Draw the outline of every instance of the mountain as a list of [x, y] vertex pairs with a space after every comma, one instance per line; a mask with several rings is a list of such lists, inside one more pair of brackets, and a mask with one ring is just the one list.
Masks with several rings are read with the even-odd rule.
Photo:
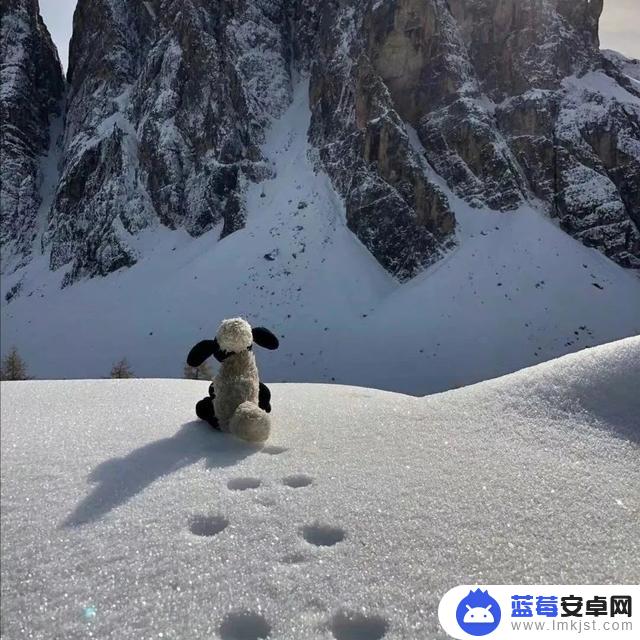
[[[639, 117], [638, 86], [611, 57], [599, 53], [597, 31], [602, 2], [462, 0], [397, 0], [343, 3], [272, 0], [211, 3], [206, 0], [79, 1], [74, 19], [61, 169], [43, 240], [53, 269], [67, 267], [66, 285], [88, 275], [103, 275], [138, 261], [130, 237], [157, 223], [198, 236], [221, 223], [220, 238], [241, 228], [246, 220], [245, 182], [267, 179], [271, 169], [259, 150], [268, 123], [287, 108], [298, 73], [310, 74], [311, 142], [318, 152], [318, 162], [344, 200], [349, 227], [393, 276], [405, 281], [442, 256], [454, 241], [455, 211], [440, 187], [442, 179], [471, 205], [511, 211], [530, 201], [544, 207], [570, 233], [627, 267], [640, 267]], [[28, 5], [34, 12], [34, 2], [12, 3], [8, 15]], [[51, 81], [51, 101], [59, 96], [59, 81]], [[419, 140], [425, 153], [415, 151], [412, 138]], [[25, 243], [20, 226], [14, 233]]]
[[71, 265], [66, 284], [86, 275], [104, 274], [135, 263], [137, 259], [129, 238], [155, 223], [184, 230], [197, 237], [221, 222], [220, 238], [244, 226], [242, 184], [268, 177], [270, 171], [259, 150], [260, 137], [270, 115], [278, 115], [288, 103], [290, 87], [286, 68], [283, 12], [273, 2], [242, 3], [238, 14], [230, 2], [213, 3], [203, 0], [160, 2], [135, 2], [79, 2], [74, 18], [74, 34], [70, 45], [69, 84], [63, 155], [63, 168], [45, 236], [45, 245], [51, 249], [51, 269]]
[[[471, 205], [508, 211], [533, 200], [559, 221], [563, 228], [624, 266], [640, 267], [639, 126], [639, 86], [599, 52], [597, 30], [602, 1], [556, 2], [477, 0], [392, 0], [338, 5], [334, 14], [322, 21], [319, 62], [312, 66], [312, 140], [320, 149], [323, 165], [345, 198], [349, 225], [384, 265], [397, 275], [409, 277], [422, 267], [424, 251], [408, 256], [405, 238], [400, 255], [386, 244], [379, 249], [378, 228], [387, 237], [385, 221], [403, 211], [402, 199], [409, 205], [411, 222], [403, 236], [414, 236], [416, 223], [442, 238], [454, 228], [451, 213], [433, 185], [443, 180]], [[416, 158], [412, 137], [420, 141], [421, 158]], [[402, 261], [399, 270], [389, 260], [390, 254]]]
[[41, 194], [49, 185], [50, 175], [44, 175], [49, 166], [43, 166], [43, 156], [47, 156], [56, 131], [53, 121], [61, 114], [61, 102], [64, 91], [64, 80], [56, 49], [39, 13], [38, 0], [0, 0], [2, 54], [0, 68], [0, 121], [2, 125], [0, 140], [0, 214], [0, 242], [2, 246], [2, 268], [7, 262], [15, 268], [27, 265], [34, 250], [34, 244], [49, 214]]
[[639, 432], [640, 337], [576, 353], [496, 380], [426, 398], [334, 385], [273, 384], [273, 436], [263, 449], [253, 448], [194, 420], [193, 404], [206, 393], [208, 383], [182, 380], [38, 381], [2, 383], [2, 622], [5, 636], [136, 639], [149, 637], [188, 638], [379, 639], [446, 638], [436, 616], [440, 596], [459, 583], [626, 584], [636, 598], [640, 557], [640, 467]]
[[103, 278], [84, 279], [63, 289], [64, 270], [50, 271], [46, 255], [34, 261], [29, 269], [4, 278], [8, 288], [21, 281], [21, 294], [3, 306], [2, 343], [16, 346], [37, 377], [107, 376], [113, 362], [126, 355], [138, 376], [180, 376], [188, 348], [201, 339], [211, 337], [222, 318], [243, 315], [255, 326], [266, 325], [281, 337], [281, 349], [271, 352], [256, 351], [261, 371], [267, 380], [340, 382], [421, 394], [469, 384], [585, 347], [640, 333], [640, 283], [633, 271], [624, 270], [598, 252], [579, 244], [539, 211], [525, 207], [513, 213], [474, 208], [441, 186], [457, 211], [456, 245], [444, 259], [403, 285], [390, 276], [348, 229], [343, 202], [325, 173], [317, 169], [307, 135], [311, 117], [307, 82], [301, 81], [294, 92], [292, 104], [268, 131], [261, 152], [271, 165], [274, 177], [248, 186], [245, 193], [247, 225], [218, 242], [219, 227], [194, 239], [185, 230], [147, 229], [132, 238], [139, 263]]
[[[221, 317], [241, 314], [283, 335], [283, 349], [265, 359], [265, 372], [278, 380], [332, 380], [423, 393], [475, 382], [583, 347], [640, 333], [639, 235], [640, 95], [636, 62], [598, 48], [599, 1], [398, 0], [363, 2], [256, 0], [251, 2], [80, 0], [74, 19], [61, 143], [49, 155], [60, 170], [47, 173], [48, 194], [34, 239], [10, 224], [13, 241], [30, 247], [30, 261], [8, 259], [3, 276], [2, 339], [18, 346], [38, 376], [103, 376], [114, 359], [127, 355], [140, 375], [177, 375], [190, 343], [211, 335]], [[3, 220], [19, 219], [3, 202]]]

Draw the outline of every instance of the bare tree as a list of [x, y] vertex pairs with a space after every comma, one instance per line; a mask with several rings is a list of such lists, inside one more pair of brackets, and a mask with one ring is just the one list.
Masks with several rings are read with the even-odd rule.
[[199, 380], [213, 380], [213, 375], [209, 367], [206, 363], [204, 363], [197, 367], [192, 367], [187, 364], [185, 364], [183, 372], [184, 378], [188, 379]]
[[120, 379], [131, 378], [135, 377], [133, 372], [126, 358], [124, 358], [119, 361], [113, 365], [110, 373], [110, 377], [116, 379]]
[[10, 381], [27, 380], [31, 378], [27, 374], [27, 369], [25, 363], [19, 354], [15, 345], [2, 360], [2, 363], [0, 369], [0, 379]]

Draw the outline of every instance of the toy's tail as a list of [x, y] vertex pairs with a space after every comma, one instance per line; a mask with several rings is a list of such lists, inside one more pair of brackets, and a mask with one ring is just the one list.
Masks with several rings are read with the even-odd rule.
[[263, 442], [268, 439], [270, 432], [270, 420], [269, 415], [256, 404], [248, 401], [239, 405], [231, 418], [229, 426], [232, 434], [241, 439], [250, 442]]

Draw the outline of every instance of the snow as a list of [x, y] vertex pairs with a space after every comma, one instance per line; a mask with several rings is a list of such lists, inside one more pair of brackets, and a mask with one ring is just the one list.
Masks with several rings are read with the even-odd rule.
[[637, 584], [640, 580], [640, 396], [640, 338], [633, 338], [576, 353], [499, 379], [423, 399], [346, 385], [272, 384], [274, 433], [264, 450], [250, 448], [193, 420], [193, 404], [206, 393], [207, 382], [164, 380], [74, 381], [2, 383], [2, 637], [61, 638], [253, 638], [312, 639], [386, 639], [445, 638], [435, 617], [440, 596], [457, 584]]
[[33, 251], [37, 256], [41, 251], [42, 236], [45, 229], [49, 212], [52, 206], [59, 178], [58, 166], [60, 161], [61, 151], [60, 143], [63, 132], [64, 120], [63, 114], [51, 119], [49, 146], [46, 154], [40, 158], [40, 173], [42, 180], [40, 187], [41, 202], [38, 209], [36, 225], [38, 232], [34, 238]]
[[619, 52], [611, 50], [602, 50], [601, 52], [605, 58], [611, 62], [622, 71], [637, 89], [640, 89], [640, 60], [632, 58], [628, 58]]
[[601, 71], [591, 71], [580, 77], [570, 76], [563, 80], [562, 85], [569, 91], [575, 94], [581, 95], [582, 93], [595, 94], [600, 98], [606, 100], [615, 100], [623, 104], [633, 105], [637, 107], [640, 105], [640, 98], [630, 93], [625, 89], [613, 78]]
[[146, 1], [143, 0], [143, 3], [149, 14], [154, 20], [157, 18], [155, 11], [153, 7], [150, 2]]
[[[576, 242], [545, 216], [528, 206], [510, 214], [473, 208], [456, 196], [425, 162], [425, 171], [447, 194], [459, 221], [457, 249], [413, 280], [400, 286], [379, 264], [347, 228], [343, 206], [325, 174], [318, 171], [307, 142], [309, 119], [307, 82], [297, 84], [290, 109], [270, 129], [262, 152], [272, 164], [274, 179], [246, 187], [247, 227], [219, 241], [220, 227], [198, 238], [162, 227], [149, 228], [134, 236], [121, 232], [140, 259], [136, 265], [103, 278], [86, 279], [60, 291], [64, 269], [51, 273], [47, 254], [2, 280], [2, 347], [16, 345], [33, 375], [42, 378], [106, 377], [114, 362], [126, 356], [137, 376], [180, 376], [188, 349], [199, 340], [212, 336], [223, 317], [245, 316], [253, 325], [265, 325], [281, 337], [281, 348], [264, 358], [263, 371], [272, 381], [339, 382], [417, 394], [446, 390], [512, 372], [566, 353], [640, 333], [640, 282], [636, 274], [618, 267], [600, 253]], [[20, 294], [7, 303], [4, 295], [20, 281]]]

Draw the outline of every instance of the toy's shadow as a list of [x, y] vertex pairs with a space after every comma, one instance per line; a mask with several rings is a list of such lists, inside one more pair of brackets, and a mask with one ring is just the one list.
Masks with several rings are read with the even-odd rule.
[[174, 436], [153, 442], [134, 450], [125, 457], [108, 459], [94, 468], [88, 477], [88, 482], [97, 483], [89, 495], [84, 498], [62, 524], [63, 529], [93, 522], [138, 494], [156, 480], [205, 459], [205, 469], [230, 466], [258, 451], [258, 447], [237, 440], [227, 434], [213, 431], [209, 425], [201, 421], [193, 421], [183, 425]]

